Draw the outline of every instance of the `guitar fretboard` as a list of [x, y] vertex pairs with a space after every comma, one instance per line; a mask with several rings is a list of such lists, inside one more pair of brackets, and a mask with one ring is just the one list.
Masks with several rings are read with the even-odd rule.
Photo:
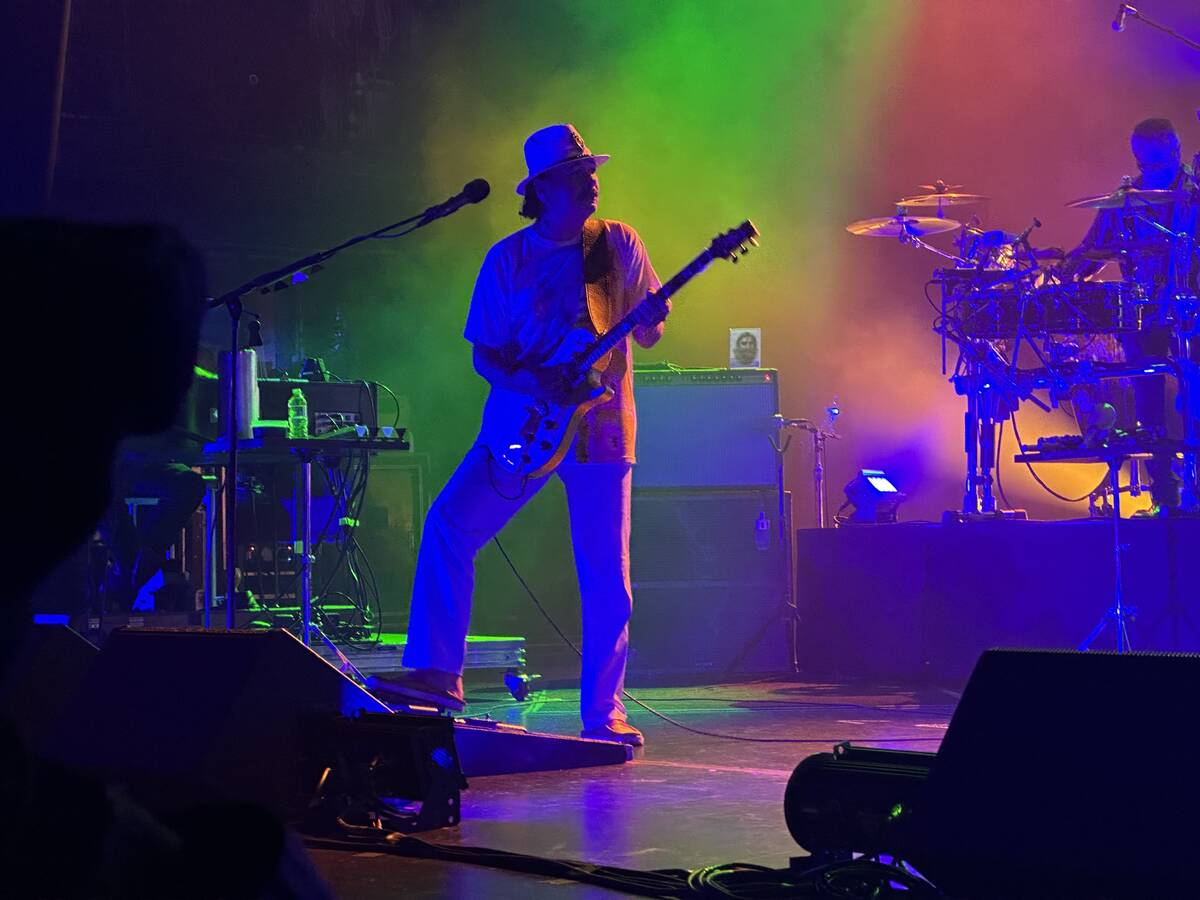
[[[595, 342], [580, 364], [581, 373], [585, 373], [609, 352], [628, 336], [637, 325], [636, 312], [648, 298], [643, 298], [636, 307], [609, 331]], [[656, 296], [665, 300], [670, 298], [689, 281], [705, 269], [713, 259], [711, 249], [705, 249], [658, 290]]]

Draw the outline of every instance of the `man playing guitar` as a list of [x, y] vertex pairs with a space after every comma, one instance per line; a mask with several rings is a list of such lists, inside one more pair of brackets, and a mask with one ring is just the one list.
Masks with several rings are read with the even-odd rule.
[[[464, 334], [473, 345], [473, 367], [491, 385], [480, 435], [431, 507], [425, 523], [416, 571], [404, 664], [413, 671], [371, 679], [371, 687], [383, 696], [456, 710], [464, 708], [462, 674], [471, 607], [476, 554], [544, 484], [550, 474], [524, 475], [498, 463], [491, 449], [503, 435], [503, 399], [522, 394], [531, 401], [563, 402], [570, 389], [555, 362], [581, 351], [580, 338], [604, 333], [628, 314], [637, 320], [631, 336], [643, 347], [653, 346], [661, 337], [671, 301], [654, 297], [661, 285], [637, 232], [621, 222], [593, 219], [600, 191], [596, 171], [610, 157], [592, 154], [573, 126], [559, 123], [534, 132], [523, 146], [529, 174], [516, 188], [525, 199], [520, 214], [534, 221], [490, 248], [476, 282]], [[631, 484], [636, 425], [630, 361], [631, 343], [627, 336], [606, 358], [600, 378], [614, 396], [587, 410], [557, 472], [566, 489], [573, 546], [582, 602], [583, 654], [580, 702], [584, 736], [642, 745], [642, 734], [627, 722], [622, 698], [632, 602], [629, 557]]]

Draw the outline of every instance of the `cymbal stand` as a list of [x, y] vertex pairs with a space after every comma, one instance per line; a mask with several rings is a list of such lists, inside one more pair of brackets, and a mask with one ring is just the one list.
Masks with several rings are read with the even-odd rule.
[[928, 251], [955, 263], [957, 265], [964, 266], [968, 265], [968, 260], [954, 254], [943, 251], [925, 242], [918, 236], [907, 230], [897, 238], [900, 243]]

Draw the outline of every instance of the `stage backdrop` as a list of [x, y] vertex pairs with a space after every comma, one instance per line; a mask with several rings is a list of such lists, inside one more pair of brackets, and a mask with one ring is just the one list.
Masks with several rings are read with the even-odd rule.
[[[301, 355], [322, 355], [339, 376], [377, 379], [393, 386], [418, 449], [431, 453], [431, 488], [439, 487], [473, 437], [485, 385], [473, 374], [461, 332], [475, 273], [487, 247], [522, 224], [512, 186], [524, 175], [520, 144], [529, 132], [549, 122], [572, 121], [595, 150], [613, 155], [602, 171], [600, 214], [634, 223], [665, 279], [721, 231], [751, 217], [763, 232], [763, 246], [735, 268], [721, 262], [679, 296], [664, 340], [638, 360], [691, 366], [724, 365], [730, 326], [762, 328], [763, 365], [779, 369], [785, 415], [815, 417], [836, 396], [843, 413], [828, 465], [833, 499], [858, 466], [883, 467], [909, 496], [902, 517], [932, 518], [961, 502], [963, 405], [946, 382], [922, 287], [938, 260], [892, 241], [851, 237], [843, 228], [850, 220], [892, 213], [895, 200], [938, 178], [993, 198], [977, 211], [985, 226], [1020, 231], [1037, 215], [1036, 244], [1070, 246], [1088, 226], [1089, 213], [1063, 208], [1073, 198], [1110, 189], [1133, 169], [1126, 138], [1135, 122], [1152, 115], [1174, 119], [1189, 157], [1200, 145], [1200, 55], [1132, 19], [1121, 34], [1110, 29], [1113, 5], [1086, 0], [989, 2], [766, 0], [754, 3], [534, 0], [458, 3], [374, 0], [241, 3], [74, 0], [54, 208], [64, 214], [109, 218], [147, 217], [176, 223], [207, 251], [214, 292], [299, 255], [407, 216], [485, 176], [494, 186], [490, 199], [409, 238], [354, 248], [306, 285], [250, 302], [264, 316], [267, 357], [293, 372]], [[557, 485], [520, 517], [509, 536], [516, 558], [565, 616], [576, 597]], [[500, 627], [526, 603], [487, 553], [478, 625]], [[1002, 477], [1009, 501], [1043, 518], [1070, 517], [1080, 510], [1046, 496], [1025, 472], [1006, 462]], [[798, 440], [786, 467], [801, 526], [808, 524], [810, 459]], [[1159, 0], [1148, 13], [1192, 36], [1200, 35], [1200, 7], [1192, 0]], [[1061, 468], [1042, 472], [1064, 494], [1086, 493], [1101, 473]], [[1068, 431], [1067, 417], [1021, 410], [1023, 436]], [[407, 586], [400, 584], [389, 602], [403, 609]], [[212, 342], [222, 335], [221, 313], [212, 313]]]

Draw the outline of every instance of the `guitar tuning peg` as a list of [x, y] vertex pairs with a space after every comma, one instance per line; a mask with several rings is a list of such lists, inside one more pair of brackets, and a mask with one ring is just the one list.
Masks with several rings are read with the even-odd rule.
[[736, 265], [740, 258], [735, 251], [729, 258], [732, 263]]

